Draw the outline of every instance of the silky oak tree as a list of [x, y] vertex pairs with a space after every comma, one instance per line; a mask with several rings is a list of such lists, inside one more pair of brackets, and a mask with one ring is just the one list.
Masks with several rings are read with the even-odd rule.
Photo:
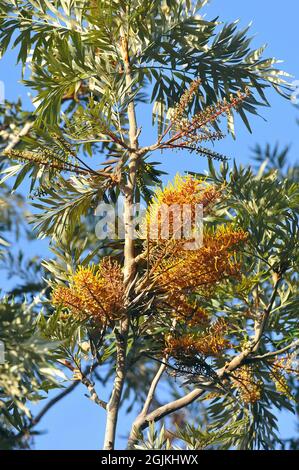
[[[17, 436], [23, 443], [47, 410], [81, 383], [86, 386], [91, 400], [106, 412], [104, 450], [115, 449], [119, 409], [133, 393], [141, 410], [132, 425], [128, 443], [129, 448], [169, 448], [179, 441], [187, 448], [276, 448], [276, 418], [271, 408], [292, 410], [292, 384], [297, 374], [295, 353], [297, 348], [296, 291], [298, 259], [298, 186], [295, 180], [262, 166], [258, 172], [236, 165], [230, 170], [225, 157], [208, 146], [225, 137], [220, 127], [220, 117], [227, 119], [228, 129], [233, 135], [235, 111], [250, 130], [248, 114], [256, 114], [259, 105], [267, 106], [266, 88], [270, 86], [288, 97], [287, 74], [276, 69], [274, 59], [263, 59], [264, 49], [251, 50], [247, 30], [238, 31], [236, 23], [225, 25], [205, 20], [201, 14], [206, 2], [170, 1], [17, 0], [1, 2], [0, 11], [2, 55], [12, 44], [19, 49], [18, 60], [22, 63], [24, 84], [34, 91], [34, 112], [19, 119], [17, 127], [6, 129], [2, 184], [14, 176], [14, 192], [25, 178], [29, 180], [35, 230], [39, 237], [48, 237], [54, 257], [42, 262], [46, 286], [28, 313], [44, 349], [44, 358], [58, 374], [71, 373], [72, 384], [48, 403], [38, 416], [33, 417], [23, 402], [16, 418], [19, 402], [6, 406], [11, 397], [1, 386], [2, 404], [8, 424], [17, 428]], [[209, 159], [209, 174], [177, 175], [173, 183], [161, 185], [162, 173], [151, 154], [172, 150], [187, 151]], [[100, 202], [113, 206], [123, 200], [122, 235], [96, 240], [94, 213]], [[185, 417], [181, 429], [155, 431], [154, 423], [176, 416], [188, 406], [204, 409], [208, 425], [196, 421], [198, 412]], [[148, 144], [142, 146], [143, 130], [137, 118], [138, 108], [146, 109], [152, 103], [153, 129], [159, 134]], [[170, 385], [165, 404], [157, 392], [161, 380]], [[43, 392], [54, 386], [47, 379], [33, 384]], [[31, 401], [30, 391], [21, 388], [24, 402]], [[148, 208], [135, 222], [141, 202]], [[98, 393], [98, 382], [110, 390]], [[214, 168], [213, 159], [220, 162], [219, 171]], [[141, 433], [150, 426], [148, 439]]]

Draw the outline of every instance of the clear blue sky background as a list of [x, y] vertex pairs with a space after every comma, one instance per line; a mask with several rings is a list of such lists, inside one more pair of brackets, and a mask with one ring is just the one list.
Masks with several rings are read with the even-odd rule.
[[[283, 68], [294, 76], [294, 80], [299, 78], [298, 46], [299, 42], [299, 30], [298, 26], [299, 10], [298, 0], [286, 0], [282, 3], [269, 0], [252, 0], [247, 2], [238, 0], [213, 0], [205, 9], [208, 20], [220, 15], [221, 21], [232, 21], [240, 17], [240, 25], [245, 26], [253, 20], [252, 33], [255, 37], [254, 45], [258, 47], [265, 43], [268, 44], [267, 54], [284, 60]], [[62, 401], [45, 416], [38, 429], [48, 431], [35, 439], [35, 449], [97, 449], [101, 447], [104, 427], [104, 412], [84, 397], [85, 390], [80, 385], [73, 394]], [[248, 163], [251, 155], [250, 149], [258, 143], [263, 146], [268, 143], [280, 142], [281, 146], [292, 144], [290, 156], [294, 160], [298, 160], [299, 152], [298, 127], [296, 123], [299, 113], [292, 105], [271, 90], [268, 95], [272, 105], [270, 109], [261, 109], [262, 116], [267, 120], [256, 117], [251, 119], [253, 132], [251, 136], [241, 123], [237, 121], [237, 141], [229, 137], [216, 147], [223, 153], [236, 159], [238, 163]], [[20, 68], [15, 66], [15, 54], [8, 54], [0, 63], [0, 80], [5, 82], [7, 100], [14, 100], [20, 95], [28, 109], [31, 103], [27, 95], [28, 90], [18, 82], [20, 78]], [[170, 175], [187, 170], [202, 171], [207, 167], [204, 159], [187, 154], [165, 153], [162, 158], [164, 168]], [[280, 416], [281, 436], [290, 437], [294, 431], [294, 420], [284, 413]], [[121, 448], [123, 442], [122, 438], [129, 428], [132, 416], [121, 415], [118, 444]], [[147, 122], [142, 116], [144, 140], [151, 140], [150, 118]], [[47, 242], [38, 242], [33, 249], [41, 255], [47, 253]], [[35, 406], [33, 410], [34, 414], [41, 406]], [[6, 288], [3, 278], [0, 286]], [[144, 114], [144, 108], [139, 112]]]

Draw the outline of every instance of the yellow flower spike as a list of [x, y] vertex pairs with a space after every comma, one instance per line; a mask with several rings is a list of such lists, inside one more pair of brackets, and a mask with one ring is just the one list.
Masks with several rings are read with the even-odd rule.
[[167, 299], [167, 303], [172, 311], [172, 317], [179, 321], [183, 322], [189, 326], [194, 326], [203, 327], [209, 325], [209, 316], [208, 312], [204, 309], [200, 307], [194, 302], [190, 302], [187, 297], [183, 294], [179, 295], [176, 291], [173, 295], [170, 293]]
[[147, 238], [146, 234], [148, 234], [149, 229], [157, 235], [157, 239], [162, 238], [161, 235], [166, 222], [169, 229], [169, 234], [170, 238], [175, 235], [174, 230], [174, 216], [171, 212], [164, 215], [163, 208], [172, 206], [178, 208], [182, 216], [184, 206], [189, 205], [191, 213], [191, 226], [194, 228], [196, 210], [197, 205], [202, 205], [204, 211], [207, 211], [220, 196], [220, 191], [213, 186], [206, 183], [205, 179], [197, 179], [189, 175], [183, 177], [177, 173], [174, 179], [174, 183], [170, 182], [163, 190], [159, 188], [156, 192], [152, 202], [149, 206], [146, 214], [145, 219], [141, 225], [141, 234], [143, 238]]
[[68, 308], [69, 312], [75, 316], [86, 319], [91, 317], [104, 324], [107, 321], [112, 321], [120, 319], [123, 315], [124, 311], [124, 288], [122, 271], [118, 263], [114, 262], [109, 259], [103, 259], [98, 266], [79, 266], [75, 274], [71, 277], [69, 287], [61, 286], [57, 286], [54, 290], [52, 296], [53, 305]]
[[232, 379], [233, 387], [237, 389], [239, 393], [241, 399], [244, 403], [249, 404], [253, 404], [261, 399], [262, 391], [262, 381], [257, 381], [254, 376], [252, 368], [249, 366], [243, 366], [238, 369], [234, 371]]
[[208, 329], [204, 332], [199, 334], [186, 334], [179, 337], [167, 337], [165, 352], [175, 358], [175, 359], [185, 361], [187, 359], [195, 361], [197, 356], [206, 356], [204, 357], [212, 356], [217, 357], [222, 354], [224, 350], [230, 347], [230, 343], [225, 337], [227, 330], [227, 325], [223, 319], [219, 319]]

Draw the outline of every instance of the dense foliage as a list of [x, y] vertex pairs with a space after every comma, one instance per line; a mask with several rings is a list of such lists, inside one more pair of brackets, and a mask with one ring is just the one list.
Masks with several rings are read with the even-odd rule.
[[[293, 411], [298, 369], [295, 353], [298, 348], [298, 168], [284, 172], [286, 153], [257, 150], [259, 169], [228, 163], [226, 157], [209, 147], [224, 137], [220, 118], [226, 118], [229, 132], [234, 135], [234, 113], [238, 113], [250, 131], [250, 117], [262, 106], [269, 105], [265, 92], [270, 85], [287, 98], [288, 92], [287, 74], [276, 69], [276, 60], [264, 58], [264, 48], [252, 51], [247, 29], [240, 31], [236, 22], [222, 26], [217, 20], [207, 21], [200, 15], [207, 1], [105, 0], [4, 0], [0, 6], [0, 35], [2, 55], [12, 46], [18, 48], [18, 60], [23, 65], [24, 84], [35, 92], [33, 113], [23, 112], [21, 104], [5, 103], [1, 112], [1, 228], [9, 234], [26, 211], [22, 197], [15, 194], [22, 183], [27, 185], [33, 208], [30, 220], [38, 237], [48, 239], [53, 256], [42, 261], [18, 259], [36, 271], [34, 282], [25, 277], [23, 289], [16, 289], [0, 300], [0, 338], [6, 346], [6, 362], [0, 366], [0, 411], [1, 447], [25, 446], [42, 416], [32, 417], [27, 405], [31, 401], [41, 399], [51, 387], [67, 386], [47, 407], [45, 411], [83, 382], [92, 401], [107, 412], [104, 449], [114, 449], [119, 408], [127, 401], [129, 412], [137, 402], [141, 409], [132, 426], [128, 446], [139, 448], [208, 448], [275, 449], [278, 445], [277, 410]], [[173, 183], [162, 185], [163, 173], [151, 154], [172, 149], [203, 155], [209, 162], [209, 174], [178, 175]], [[116, 238], [97, 239], [94, 211], [101, 202], [114, 206], [123, 200], [123, 232]], [[163, 236], [165, 225], [163, 209], [175, 206], [181, 211], [188, 205], [191, 220], [187, 240], [179, 238], [174, 213], [168, 218], [167, 237]], [[154, 135], [150, 144], [143, 145], [142, 123], [137, 122], [136, 108], [148, 109], [150, 102]], [[3, 262], [14, 266], [16, 255], [7, 253], [7, 238], [0, 239]], [[201, 206], [203, 219], [203, 244], [198, 244], [196, 208]], [[147, 208], [135, 227], [134, 204], [145, 203]], [[165, 404], [157, 391], [161, 381], [169, 387]], [[105, 397], [97, 395], [97, 380], [106, 386]], [[164, 419], [164, 425], [159, 431], [153, 424]], [[22, 292], [31, 297], [24, 302]], [[12, 189], [6, 185], [14, 178]]]

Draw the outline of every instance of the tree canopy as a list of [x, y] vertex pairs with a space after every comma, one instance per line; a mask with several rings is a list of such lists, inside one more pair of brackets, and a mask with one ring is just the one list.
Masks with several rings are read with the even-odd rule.
[[[279, 444], [277, 410], [294, 411], [298, 368], [295, 355], [298, 348], [298, 167], [286, 169], [286, 152], [256, 149], [257, 168], [233, 162], [210, 146], [225, 138], [222, 121], [226, 121], [228, 132], [235, 136], [234, 116], [237, 112], [250, 132], [250, 121], [268, 104], [267, 89], [272, 87], [285, 98], [289, 98], [288, 74], [277, 68], [278, 60], [265, 57], [265, 47], [253, 50], [248, 28], [240, 30], [237, 22], [222, 24], [218, 18], [208, 21], [201, 14], [206, 1], [106, 0], [4, 0], [0, 6], [0, 55], [17, 47], [18, 61], [22, 64], [24, 85], [34, 93], [35, 112], [26, 112], [20, 103], [5, 102], [1, 109], [1, 225], [4, 235], [0, 242], [3, 266], [25, 263], [24, 284], [0, 299], [0, 338], [5, 346], [5, 361], [0, 367], [0, 447], [28, 446], [39, 422], [47, 410], [81, 383], [87, 388], [88, 397], [106, 413], [105, 450], [115, 448], [119, 407], [138, 403], [141, 412], [134, 418], [128, 442], [129, 448], [246, 449], [275, 449]], [[36, 237], [47, 238], [52, 255], [42, 260], [7, 254], [13, 227], [29, 217]], [[190, 172], [169, 183], [154, 158], [172, 150], [194, 153], [208, 159], [209, 173]], [[97, 237], [95, 213], [102, 203], [114, 210], [121, 201], [122, 230], [112, 237], [108, 229], [105, 237]], [[30, 402], [43, 399], [51, 388], [62, 388], [37, 416], [31, 415]], [[152, 141], [145, 142], [137, 110], [148, 111], [152, 119]], [[26, 180], [32, 208], [30, 215], [23, 197], [16, 192]], [[158, 394], [161, 381], [167, 386], [167, 396]], [[27, 274], [34, 269], [34, 283]], [[140, 204], [147, 208], [141, 214]]]

